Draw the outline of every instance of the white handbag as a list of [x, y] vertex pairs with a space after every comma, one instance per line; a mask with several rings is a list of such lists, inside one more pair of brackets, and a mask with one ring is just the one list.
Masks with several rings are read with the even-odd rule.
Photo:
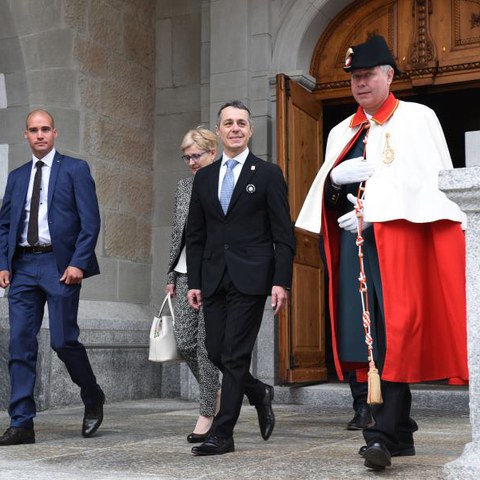
[[[170, 293], [168, 293], [165, 298], [160, 308], [158, 315], [154, 317], [150, 332], [149, 341], [149, 361], [160, 362], [181, 361], [182, 359], [177, 350], [173, 327], [174, 325], [174, 313], [172, 305]], [[162, 315], [162, 312], [167, 304], [170, 311], [169, 314]]]

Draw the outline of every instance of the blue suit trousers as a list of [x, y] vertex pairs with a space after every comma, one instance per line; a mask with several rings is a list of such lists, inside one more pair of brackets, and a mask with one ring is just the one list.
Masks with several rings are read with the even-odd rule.
[[13, 274], [8, 296], [9, 304], [10, 334], [10, 351], [9, 370], [11, 385], [11, 395], [9, 409], [12, 427], [33, 428], [33, 419], [36, 413], [34, 394], [38, 348], [37, 336], [43, 320], [45, 303], [48, 307], [51, 346], [65, 365], [74, 383], [80, 387], [81, 398], [86, 406], [93, 406], [102, 398], [84, 346], [78, 341], [79, 333], [77, 317], [81, 285], [66, 285], [59, 280], [63, 272], [59, 273], [54, 254], [50, 252], [41, 254], [29, 253], [16, 254], [13, 261]]

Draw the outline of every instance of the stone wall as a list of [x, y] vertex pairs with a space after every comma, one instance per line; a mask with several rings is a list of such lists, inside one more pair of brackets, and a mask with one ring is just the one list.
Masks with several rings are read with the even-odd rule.
[[[178, 394], [178, 366], [165, 368], [148, 362], [148, 334], [153, 311], [149, 307], [151, 298], [154, 135], [155, 87], [155, 0], [0, 0], [0, 168], [0, 185], [9, 171], [30, 159], [30, 152], [22, 134], [26, 115], [32, 108], [45, 108], [54, 115], [58, 132], [57, 147], [60, 152], [83, 158], [89, 162], [96, 182], [102, 219], [102, 228], [96, 251], [103, 274], [84, 281], [79, 314], [79, 324], [97, 377], [110, 400]], [[48, 315], [38, 337], [40, 346], [36, 395], [40, 409], [79, 402], [78, 390], [70, 381], [63, 366], [49, 347]], [[4, 298], [0, 303], [0, 406], [6, 407], [8, 395], [8, 319], [7, 302]], [[162, 385], [162, 378], [167, 378], [166, 385]]]
[[91, 166], [96, 182], [102, 217], [102, 232], [96, 249], [103, 275], [85, 283], [83, 298], [99, 300], [150, 303], [152, 248], [154, 121], [155, 97], [155, 2], [151, 0], [52, 0], [45, 2], [22, 0], [11, 2], [1, 0], [2, 31], [0, 35], [0, 74], [4, 75], [6, 87], [6, 108], [0, 109], [0, 121], [7, 127], [0, 129], [0, 143], [9, 145], [8, 161], [10, 170], [29, 159], [29, 151], [22, 136], [25, 114], [34, 107], [46, 108], [54, 115], [59, 133], [57, 146], [60, 151], [86, 159]]
[[72, 34], [72, 60], [78, 75], [78, 102], [81, 113], [80, 140], [83, 157], [94, 159], [94, 169], [103, 222], [103, 233], [99, 246], [103, 275], [90, 284], [89, 299], [150, 303], [152, 217], [153, 213], [153, 128], [155, 97], [154, 85], [155, 77], [155, 3], [150, 0], [109, 1], [105, 0], [65, 0], [65, 22]]
[[[210, 0], [184, 1], [156, 0], [156, 93], [154, 187], [153, 249], [152, 304], [160, 305], [164, 295], [169, 256], [170, 238], [175, 189], [179, 179], [187, 177], [192, 174], [181, 158], [180, 145], [184, 135], [187, 131], [201, 124], [209, 128], [208, 109]], [[181, 398], [197, 398], [198, 394], [197, 382], [185, 364], [181, 364], [179, 373], [168, 367], [169, 380], [163, 382], [163, 387], [168, 387], [168, 383], [179, 386]]]
[[[202, 78], [208, 76], [208, 68], [204, 66], [202, 47], [202, 38], [209, 35], [202, 26], [208, 16], [203, 15], [203, 4], [201, 0], [194, 2], [157, 0], [156, 17], [157, 42], [156, 47], [156, 100], [155, 133], [154, 192], [153, 245], [153, 266], [152, 299], [154, 304], [160, 304], [164, 294], [168, 264], [170, 240], [170, 232], [175, 190], [178, 179], [189, 177], [190, 171], [180, 157], [181, 153], [179, 147], [185, 133], [203, 122], [201, 111]], [[206, 74], [202, 76], [202, 68], [207, 68]], [[205, 126], [209, 127], [207, 118]]]

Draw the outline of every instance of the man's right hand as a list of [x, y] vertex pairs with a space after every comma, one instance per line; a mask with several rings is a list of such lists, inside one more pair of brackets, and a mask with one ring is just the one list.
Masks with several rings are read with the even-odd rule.
[[374, 174], [375, 166], [367, 161], [362, 157], [357, 157], [352, 159], [343, 161], [331, 171], [330, 178], [335, 185], [342, 185], [362, 182], [369, 179]]
[[190, 289], [187, 294], [187, 299], [190, 306], [196, 310], [199, 310], [202, 304], [202, 299], [201, 290], [197, 289]]
[[1, 271], [0, 272], [0, 287], [3, 288], [7, 288], [10, 284], [10, 276], [9, 271], [5, 270]]

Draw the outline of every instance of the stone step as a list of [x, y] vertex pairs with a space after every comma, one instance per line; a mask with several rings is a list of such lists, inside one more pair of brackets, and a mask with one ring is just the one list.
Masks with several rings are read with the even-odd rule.
[[[305, 386], [275, 386], [275, 402], [285, 404], [296, 404], [312, 406], [317, 406], [321, 408], [335, 407], [342, 408], [347, 408], [352, 406], [352, 400], [349, 385], [345, 383], [332, 383], [334, 382]], [[419, 409], [446, 410], [462, 413], [469, 413], [469, 394], [468, 387], [464, 386], [454, 386], [430, 384], [411, 384], [412, 398], [412, 409]]]

